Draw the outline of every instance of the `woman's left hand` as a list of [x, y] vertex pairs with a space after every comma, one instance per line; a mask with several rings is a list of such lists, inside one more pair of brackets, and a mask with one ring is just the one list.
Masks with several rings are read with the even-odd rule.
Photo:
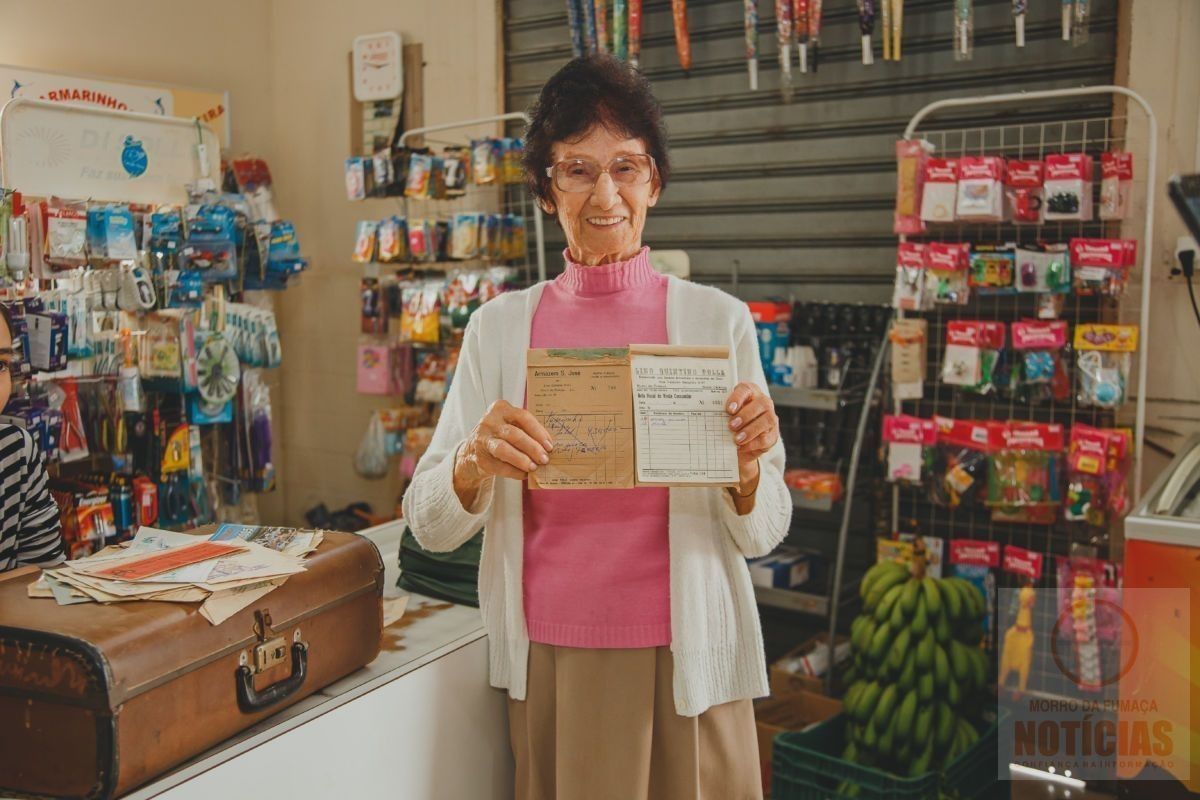
[[729, 425], [738, 448], [739, 469], [743, 486], [748, 482], [756, 483], [758, 475], [757, 460], [779, 441], [779, 422], [772, 399], [754, 383], [742, 382], [735, 386], [726, 403], [726, 410], [730, 418]]

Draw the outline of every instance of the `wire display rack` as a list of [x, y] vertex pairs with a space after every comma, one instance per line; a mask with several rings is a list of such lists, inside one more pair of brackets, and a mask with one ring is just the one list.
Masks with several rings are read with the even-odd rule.
[[[524, 257], [517, 261], [495, 261], [482, 258], [436, 262], [408, 260], [388, 267], [404, 267], [413, 272], [442, 272], [455, 269], [478, 269], [501, 265], [515, 266], [523, 270], [525, 286], [534, 283], [534, 269], [537, 281], [546, 280], [546, 270], [544, 230], [541, 212], [523, 183], [498, 183], [479, 185], [469, 180], [462, 196], [444, 199], [397, 197], [404, 217], [408, 220], [421, 219], [436, 223], [450, 220], [455, 214], [471, 212], [518, 215], [524, 222], [526, 247]], [[425, 146], [469, 146], [473, 135], [480, 139], [489, 128], [511, 121], [529, 122], [523, 111], [411, 129], [400, 135], [397, 145], [410, 147], [422, 140]]]
[[[1101, 153], [1120, 149], [1134, 154], [1134, 174], [1130, 212], [1124, 221], [1091, 220], [1019, 225], [1008, 223], [956, 223], [934, 226], [913, 240], [982, 243], [1066, 243], [1073, 237], [1137, 239], [1141, 266], [1131, 269], [1125, 295], [1119, 298], [1067, 294], [1059, 318], [1067, 321], [1072, 332], [1079, 323], [1137, 323], [1140, 327], [1139, 347], [1129, 386], [1134, 387], [1132, 421], [1127, 406], [1117, 409], [1094, 408], [1079, 404], [1074, 362], [1067, 358], [1071, 387], [1067, 400], [1019, 398], [1016, 392], [972, 396], [942, 382], [941, 370], [947, 323], [957, 319], [1011, 321], [1036, 318], [1036, 294], [972, 294], [966, 305], [936, 305], [928, 312], [898, 312], [898, 317], [917, 316], [926, 319], [929, 371], [921, 400], [892, 400], [892, 411], [928, 418], [935, 415], [958, 419], [1053, 422], [1068, 430], [1077, 423], [1101, 427], [1133, 424], [1133, 468], [1130, 484], [1135, 503], [1142, 490], [1147, 370], [1157, 124], [1147, 101], [1122, 86], [1099, 86], [946, 100], [927, 105], [913, 116], [904, 133], [904, 139], [923, 139], [934, 145], [934, 156], [942, 158], [983, 155], [1038, 161], [1053, 153], [1088, 153], [1098, 165]], [[1053, 525], [994, 522], [989, 509], [980, 505], [947, 509], [931, 502], [922, 487], [897, 484], [892, 489], [892, 530], [951, 539], [963, 538], [1011, 544], [1043, 554], [1043, 586], [1054, 586], [1055, 558], [1075, 555], [1110, 557], [1112, 534], [1119, 529], [1119, 520], [1102, 529], [1059, 517]], [[940, 111], [969, 107], [974, 111], [1098, 95], [1121, 98], [1110, 116], [1029, 123], [998, 118], [996, 125], [968, 128], [941, 127], [928, 121]], [[1074, 693], [1048, 654], [1038, 652], [1029, 679], [1030, 691], [1058, 697]], [[1131, 118], [1119, 108], [1122, 104], [1141, 109], [1139, 117]], [[1093, 180], [1095, 208], [1099, 208], [1100, 179]], [[1035, 613], [1053, 616], [1057, 611], [1048, 605]]]

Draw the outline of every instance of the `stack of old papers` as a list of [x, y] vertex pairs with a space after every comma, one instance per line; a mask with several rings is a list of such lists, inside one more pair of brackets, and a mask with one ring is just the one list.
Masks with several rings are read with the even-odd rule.
[[304, 558], [321, 544], [321, 532], [282, 528], [223, 524], [209, 538], [143, 527], [127, 545], [108, 547], [93, 555], [43, 572], [41, 578], [29, 586], [29, 597], [54, 599], [61, 605], [90, 602], [111, 603], [135, 601], [201, 602], [199, 611], [211, 624], [218, 624], [284, 583], [290, 575], [305, 571]]

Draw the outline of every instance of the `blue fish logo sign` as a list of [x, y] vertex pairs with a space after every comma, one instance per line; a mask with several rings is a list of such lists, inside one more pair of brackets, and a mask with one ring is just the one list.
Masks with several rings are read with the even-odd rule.
[[148, 160], [146, 152], [141, 141], [131, 136], [126, 136], [124, 142], [124, 146], [121, 157], [122, 166], [130, 176], [135, 178], [140, 176], [147, 170]]

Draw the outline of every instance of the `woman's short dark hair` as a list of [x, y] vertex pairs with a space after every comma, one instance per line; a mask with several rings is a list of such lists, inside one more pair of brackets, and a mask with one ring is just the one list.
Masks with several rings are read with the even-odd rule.
[[647, 151], [655, 160], [660, 188], [665, 190], [670, 170], [666, 131], [661, 108], [646, 79], [641, 73], [611, 55], [597, 54], [572, 59], [546, 82], [529, 112], [530, 122], [526, 131], [523, 163], [528, 187], [537, 200], [553, 204], [550, 179], [546, 174], [546, 168], [552, 165], [553, 143], [577, 139], [598, 124], [615, 133], [643, 141]]

